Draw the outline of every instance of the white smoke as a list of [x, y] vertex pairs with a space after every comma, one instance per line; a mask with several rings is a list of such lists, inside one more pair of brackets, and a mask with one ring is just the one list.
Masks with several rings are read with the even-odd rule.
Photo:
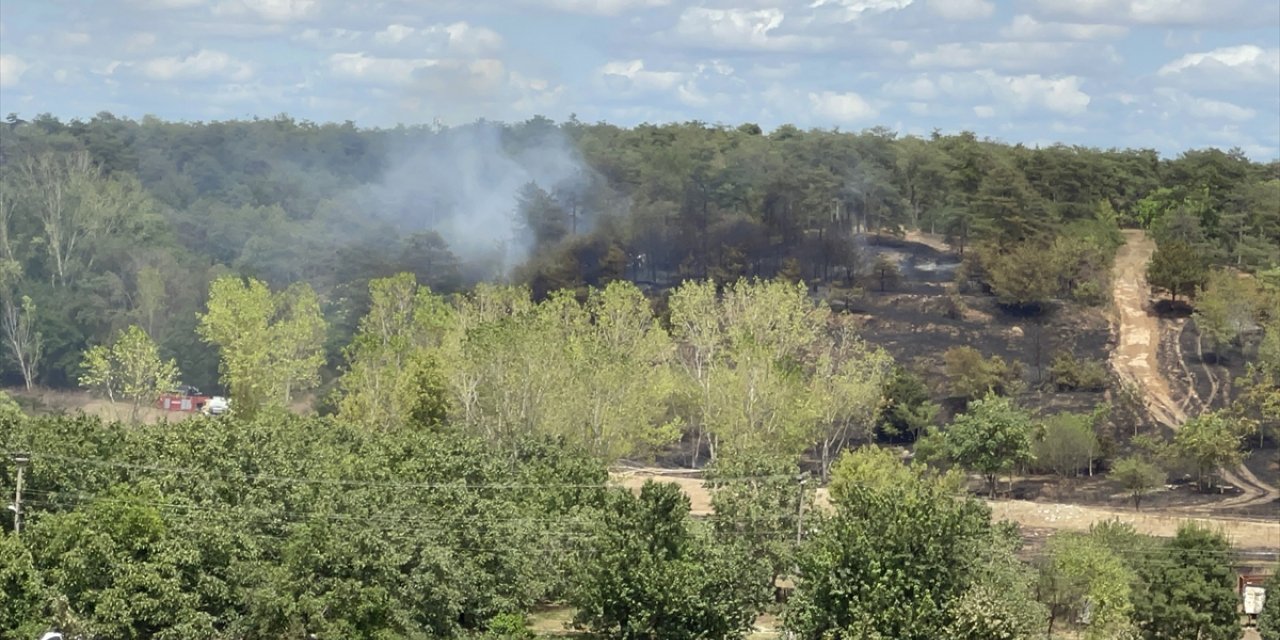
[[534, 137], [505, 145], [502, 125], [487, 123], [476, 124], [441, 130], [400, 149], [392, 149], [384, 176], [366, 191], [368, 209], [397, 226], [404, 234], [433, 229], [442, 236], [469, 272], [484, 277], [500, 276], [526, 259], [531, 239], [517, 213], [517, 196], [522, 187], [532, 181], [547, 191], [581, 189], [590, 170], [561, 130], [550, 126], [528, 131]]

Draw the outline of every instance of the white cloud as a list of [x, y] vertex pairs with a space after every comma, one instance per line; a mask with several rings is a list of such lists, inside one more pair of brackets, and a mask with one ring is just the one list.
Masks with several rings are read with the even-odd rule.
[[315, 0], [225, 0], [214, 7], [214, 15], [241, 16], [251, 14], [269, 22], [292, 22], [306, 19], [313, 16], [319, 8], [319, 2]]
[[158, 39], [154, 33], [146, 32], [139, 32], [128, 37], [125, 41], [125, 50], [133, 53], [144, 51], [152, 47]]
[[178, 80], [226, 79], [244, 81], [253, 75], [252, 67], [235, 59], [223, 52], [202, 49], [194, 54], [184, 57], [169, 57], [153, 58], [142, 63], [140, 67], [143, 74], [150, 79], [162, 81]]
[[1193, 82], [1209, 81], [1215, 84], [1252, 84], [1275, 85], [1280, 83], [1280, 49], [1264, 49], [1252, 44], [1215, 49], [1207, 52], [1189, 53], [1161, 67], [1158, 72], [1158, 76], [1180, 78]]
[[1256, 115], [1256, 111], [1227, 102], [1203, 98], [1194, 98], [1188, 106], [1188, 111], [1191, 115], [1202, 118], [1223, 120], [1242, 121], [1251, 119]]
[[787, 50], [816, 45], [817, 41], [811, 38], [775, 33], [784, 23], [785, 15], [781, 9], [769, 8], [756, 10], [740, 9], [712, 9], [701, 7], [694, 7], [683, 10], [673, 30], [674, 35], [693, 46], [712, 47], [745, 50]]
[[483, 57], [490, 56], [502, 49], [503, 38], [493, 30], [463, 22], [417, 27], [395, 23], [377, 31], [363, 31], [340, 28], [317, 29], [313, 28], [305, 29], [293, 38], [297, 42], [324, 49], [350, 51], [354, 49], [376, 49], [380, 53], [390, 54], [411, 52], [415, 55]]
[[1280, 15], [1277, 4], [1269, 1], [1235, 0], [1034, 0], [1035, 9], [1048, 16], [1068, 18], [1091, 23], [1197, 27], [1220, 26], [1252, 28], [1262, 24], [1274, 24], [1274, 16]]
[[1046, 77], [1038, 74], [1002, 75], [988, 69], [969, 73], [945, 73], [896, 79], [881, 86], [884, 95], [902, 98], [917, 102], [980, 102], [981, 111], [1000, 105], [1017, 112], [1039, 109], [1066, 115], [1078, 115], [1085, 112], [1092, 98], [1082, 90], [1080, 76], [1064, 76]]
[[132, 4], [139, 5], [145, 8], [154, 9], [177, 9], [188, 8], [198, 6], [205, 4], [208, 0], [132, 0]]
[[1023, 14], [1016, 16], [1010, 24], [1001, 30], [1001, 35], [1007, 38], [1019, 40], [1050, 40], [1057, 39], [1080, 40], [1119, 39], [1129, 32], [1126, 26], [1102, 24], [1087, 24], [1064, 22], [1042, 22], [1031, 16]]
[[498, 33], [483, 27], [476, 27], [464, 22], [456, 22], [443, 28], [448, 36], [449, 48], [458, 53], [468, 55], [478, 55], [495, 51], [502, 47], [503, 39]]
[[[384, 29], [374, 34], [374, 40], [379, 43], [384, 44], [397, 44], [410, 37], [417, 31], [415, 28], [398, 24], [391, 24]], [[340, 31], [351, 33], [356, 33], [345, 30]]]
[[[828, 6], [839, 8], [843, 19], [847, 21], [857, 20], [865, 14], [873, 14], [882, 13], [904, 9], [912, 4], [914, 0], [813, 0], [808, 7], [815, 9]], [[971, 0], [958, 0], [962, 2], [968, 2]]]
[[22, 59], [14, 55], [6, 54], [0, 54], [0, 87], [11, 87], [16, 86], [24, 74], [29, 68], [29, 64]]
[[71, 47], [77, 47], [86, 45], [90, 43], [92, 39], [89, 33], [80, 31], [70, 32], [59, 32], [57, 39], [60, 45]]
[[599, 69], [599, 73], [605, 81], [613, 87], [624, 90], [634, 89], [644, 91], [669, 91], [688, 79], [685, 73], [670, 71], [652, 71], [646, 70], [643, 60], [636, 59], [627, 61], [612, 61], [604, 65]]
[[986, 0], [929, 0], [928, 5], [931, 10], [945, 19], [958, 21], [975, 20], [988, 17], [994, 12], [994, 4]]
[[973, 113], [980, 118], [991, 118], [995, 116], [996, 112], [992, 106], [986, 105], [973, 106]]
[[328, 62], [330, 71], [336, 76], [344, 79], [371, 82], [381, 84], [406, 84], [412, 81], [414, 72], [436, 65], [440, 61], [433, 59], [413, 59], [373, 57], [360, 52], [358, 53], [338, 53], [330, 56]]
[[557, 10], [572, 13], [579, 13], [601, 15], [616, 15], [626, 11], [670, 5], [670, 0], [525, 0]]
[[931, 50], [918, 51], [907, 61], [910, 67], [922, 69], [979, 69], [986, 68], [1010, 71], [1032, 71], [1042, 73], [1067, 70], [1088, 69], [1095, 71], [1102, 66], [1119, 64], [1121, 60], [1111, 45], [1099, 46], [1091, 43], [1061, 42], [976, 42], [972, 43], [946, 43], [938, 45]]
[[1084, 113], [1091, 101], [1091, 97], [1080, 88], [1080, 77], [1071, 76], [1048, 78], [1035, 74], [1015, 76], [1001, 76], [991, 72], [978, 72], [978, 76], [987, 82], [993, 93], [1009, 102], [1019, 109], [1026, 109], [1030, 107], [1041, 107], [1053, 112], [1070, 115]]
[[818, 93], [810, 92], [808, 96], [813, 113], [818, 117], [830, 122], [839, 123], [849, 123], [866, 121], [878, 115], [878, 110], [859, 95], [852, 92], [839, 93], [828, 91]]
[[1171, 88], [1160, 88], [1155, 91], [1156, 99], [1164, 102], [1159, 107], [1165, 110], [1166, 117], [1178, 114], [1184, 114], [1202, 120], [1241, 122], [1253, 119], [1257, 113], [1254, 109], [1219, 100], [1194, 96]]
[[332, 54], [328, 60], [329, 71], [337, 78], [366, 83], [409, 87], [436, 98], [441, 95], [464, 95], [472, 96], [495, 93], [509, 81], [508, 71], [501, 60], [486, 58], [477, 59], [393, 58], [373, 56], [360, 52]]
[[[637, 98], [644, 94], [664, 94], [672, 96], [680, 103], [690, 107], [704, 107], [727, 99], [726, 89], [739, 87], [741, 82], [734, 74], [734, 69], [723, 61], [713, 60], [669, 70], [653, 70], [647, 68], [643, 60], [636, 59], [608, 62], [597, 70], [600, 88], [610, 95], [625, 98]], [[645, 98], [651, 103], [653, 98]]]
[[881, 89], [888, 95], [913, 99], [917, 101], [926, 101], [935, 99], [938, 95], [938, 88], [929, 77], [922, 75], [911, 79], [899, 78], [885, 84]]

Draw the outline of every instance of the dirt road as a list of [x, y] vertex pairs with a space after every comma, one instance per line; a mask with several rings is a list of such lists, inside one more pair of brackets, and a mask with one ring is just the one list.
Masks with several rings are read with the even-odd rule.
[[[1177, 346], [1182, 325], [1161, 320], [1154, 312], [1145, 271], [1156, 244], [1140, 230], [1124, 230], [1125, 243], [1117, 253], [1113, 274], [1113, 297], [1116, 308], [1117, 345], [1112, 355], [1112, 366], [1121, 380], [1138, 388], [1151, 414], [1158, 422], [1175, 430], [1187, 420], [1189, 412], [1208, 402], [1188, 395], [1184, 402], [1174, 402], [1168, 377], [1175, 373], [1191, 378], [1178, 348], [1169, 366], [1179, 368], [1177, 372], [1166, 370], [1159, 361], [1159, 349], [1162, 338]], [[1236, 469], [1222, 471], [1223, 480], [1242, 489], [1242, 494], [1212, 505], [1213, 510], [1262, 505], [1280, 499], [1280, 491], [1259, 479], [1243, 465]], [[1206, 368], [1205, 372], [1212, 379], [1212, 372]]]

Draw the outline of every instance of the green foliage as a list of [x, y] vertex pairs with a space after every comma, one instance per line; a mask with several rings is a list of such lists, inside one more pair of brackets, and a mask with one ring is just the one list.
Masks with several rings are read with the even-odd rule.
[[895, 367], [884, 388], [882, 404], [878, 415], [877, 426], [878, 434], [890, 440], [915, 440], [933, 423], [940, 408], [937, 404], [930, 401], [929, 390], [918, 376], [900, 365]]
[[0, 389], [0, 424], [12, 424], [26, 419], [27, 417], [18, 403], [6, 392]]
[[536, 636], [529, 627], [524, 614], [511, 614], [499, 614], [489, 621], [486, 637], [496, 640], [534, 640]]
[[[405, 273], [393, 277], [370, 281], [370, 310], [360, 322], [360, 331], [347, 350], [349, 368], [339, 380], [339, 417], [346, 421], [363, 424], [371, 428], [398, 428], [409, 422], [423, 402], [432, 402], [432, 375], [439, 366], [427, 349], [439, 345], [451, 318], [451, 309], [427, 288], [419, 287], [413, 274]], [[443, 421], [443, 411], [427, 411], [418, 421]]]
[[878, 255], [875, 262], [872, 266], [871, 273], [871, 278], [875, 283], [879, 291], [884, 292], [893, 287], [897, 286], [902, 279], [901, 271], [896, 260], [889, 255], [884, 253]]
[[1058, 390], [1077, 391], [1102, 391], [1106, 389], [1110, 381], [1110, 374], [1105, 362], [1092, 360], [1078, 359], [1069, 350], [1063, 350], [1056, 354], [1050, 366], [1050, 379]]
[[999, 637], [1031, 638], [1027, 614], [1035, 618], [1035, 608], [1023, 609], [1019, 606], [1029, 600], [1026, 575], [1019, 573], [1008, 536], [991, 525], [988, 509], [973, 499], [956, 499], [954, 483], [945, 479], [907, 473], [901, 482], [851, 486], [838, 501], [835, 514], [822, 520], [802, 548], [799, 559], [800, 578], [786, 614], [786, 628], [805, 638], [895, 638], [905, 640], [946, 637], [978, 638], [995, 631]]
[[1162, 486], [1166, 479], [1166, 473], [1159, 466], [1142, 456], [1131, 456], [1116, 461], [1112, 466], [1108, 478], [1131, 496], [1134, 503], [1135, 510], [1139, 510], [1142, 497], [1153, 490]]
[[949, 348], [943, 355], [951, 396], [972, 400], [990, 393], [1004, 394], [1018, 377], [1015, 369], [998, 356], [984, 358], [977, 349], [967, 346]]
[[1263, 640], [1280, 640], [1280, 598], [1275, 594], [1280, 594], [1280, 572], [1276, 572], [1265, 584], [1267, 598], [1257, 622], [1257, 630]]
[[149, 335], [139, 326], [133, 325], [121, 332], [110, 346], [97, 345], [86, 351], [82, 365], [84, 371], [79, 380], [82, 387], [99, 390], [114, 402], [117, 396], [127, 399], [131, 402], [130, 422], [137, 421], [139, 407], [144, 404], [152, 404], [163, 394], [175, 389], [179, 382], [179, 372], [175, 360], [165, 361], [161, 359], [158, 348]]
[[1193, 465], [1197, 472], [1198, 483], [1202, 489], [1212, 486], [1212, 479], [1219, 469], [1236, 467], [1244, 459], [1241, 447], [1244, 424], [1222, 412], [1204, 413], [1189, 420], [1179, 428], [1172, 443], [1172, 453]]
[[[44, 335], [42, 366], [27, 368], [14, 361], [9, 373], [45, 385], [74, 387], [81, 353], [131, 324], [142, 326], [198, 387], [215, 384], [217, 359], [192, 336], [208, 282], [226, 274], [256, 277], [278, 290], [303, 280], [317, 292], [333, 330], [325, 347], [328, 363], [338, 364], [366, 309], [368, 281], [408, 271], [434, 291], [447, 294], [501, 272], [528, 283], [539, 299], [560, 288], [599, 288], [616, 279], [638, 279], [664, 288], [684, 277], [729, 282], [778, 274], [847, 288], [866, 273], [853, 243], [856, 233], [895, 234], [908, 227], [945, 233], [960, 255], [976, 242], [1013, 250], [1024, 245], [1044, 248], [1042, 269], [1056, 283], [1054, 297], [1095, 304], [1105, 300], [1107, 267], [1119, 220], [1141, 220], [1155, 236], [1187, 242], [1207, 257], [1253, 272], [1280, 258], [1280, 217], [1273, 206], [1280, 183], [1266, 167], [1232, 152], [1207, 148], [1164, 159], [1149, 150], [1105, 150], [1058, 146], [1031, 149], [998, 143], [969, 132], [924, 137], [896, 136], [883, 129], [852, 132], [784, 127], [765, 136], [754, 127], [682, 123], [631, 127], [536, 118], [520, 123], [362, 130], [349, 123], [309, 123], [285, 116], [203, 123], [121, 118], [105, 112], [73, 123], [46, 116], [13, 119], [1, 130], [0, 213], [6, 223], [0, 263], [14, 309], [28, 295], [39, 312], [31, 325]], [[404, 166], [402, 149], [424, 149], [444, 159], [463, 140], [477, 153], [502, 154], [486, 167], [527, 162], [548, 148], [564, 148], [581, 163], [573, 180], [530, 186], [491, 206], [512, 211], [518, 228], [511, 244], [534, 249], [527, 265], [497, 264], [498, 248], [482, 260], [459, 260], [436, 232], [405, 234], [399, 222], [425, 209], [442, 218], [466, 211], [470, 197], [449, 197], [448, 165], [415, 172]], [[412, 190], [381, 189], [411, 172]]]
[[1091, 535], [1063, 533], [1052, 537], [1047, 544], [1047, 560], [1041, 567], [1038, 589], [1039, 595], [1050, 611], [1049, 630], [1051, 635], [1055, 621], [1066, 618], [1074, 621], [1085, 617], [1086, 638], [1101, 640], [1130, 637], [1132, 633], [1133, 597], [1131, 586], [1135, 579], [1133, 571], [1116, 552]]
[[892, 363], [885, 351], [870, 347], [857, 336], [850, 323], [833, 319], [829, 309], [814, 304], [804, 286], [777, 281], [742, 281], [726, 287], [720, 296], [712, 282], [687, 282], [673, 293], [670, 300], [672, 336], [679, 346], [677, 358], [683, 404], [689, 408], [696, 443], [708, 442], [713, 459], [723, 450], [798, 454], [817, 440], [822, 449], [824, 470], [835, 451], [852, 438], [864, 436], [880, 403], [880, 389]]
[[603, 521], [594, 531], [594, 541], [582, 561], [569, 602], [576, 608], [575, 623], [602, 637], [622, 640], [658, 638], [685, 639], [710, 637], [721, 638], [743, 638], [770, 593], [765, 581], [768, 566], [731, 547], [715, 545], [688, 521], [689, 501], [676, 484], [648, 481], [637, 496], [624, 489], [609, 492]]
[[1058, 288], [1057, 277], [1053, 269], [1045, 269], [1046, 248], [1035, 244], [1019, 244], [1002, 253], [984, 254], [983, 261], [992, 290], [1001, 304], [1022, 309], [1040, 309], [1056, 295]]
[[408, 430], [383, 431], [321, 419], [262, 414], [257, 418], [195, 419], [136, 430], [85, 418], [45, 418], [2, 428], [0, 440], [33, 452], [27, 478], [29, 520], [20, 542], [29, 550], [40, 588], [17, 626], [26, 629], [55, 620], [63, 631], [124, 638], [298, 637], [307, 634], [356, 638], [450, 638], [489, 628], [491, 619], [567, 593], [567, 568], [600, 505], [606, 479], [604, 467], [575, 449], [531, 438], [512, 444], [509, 456], [495, 457], [485, 441], [448, 432]]
[[832, 504], [839, 505], [853, 499], [859, 489], [868, 488], [877, 491], [885, 491], [915, 483], [924, 483], [948, 488], [957, 495], [963, 492], [964, 475], [954, 472], [940, 474], [924, 464], [907, 464], [894, 450], [865, 446], [855, 450], [847, 450], [837, 459], [832, 468], [830, 480], [827, 486]]
[[1147, 280], [1155, 288], [1169, 293], [1175, 303], [1179, 294], [1190, 298], [1198, 286], [1202, 285], [1206, 277], [1206, 264], [1203, 256], [1184, 241], [1170, 241], [1158, 245], [1147, 268]]
[[43, 630], [41, 625], [46, 603], [46, 592], [39, 573], [34, 565], [31, 553], [18, 537], [11, 532], [0, 533], [0, 595], [0, 631], [15, 637], [38, 637]]
[[1031, 453], [1037, 467], [1049, 470], [1061, 477], [1076, 477], [1083, 471], [1089, 471], [1092, 476], [1093, 464], [1100, 454], [1100, 445], [1093, 426], [1093, 418], [1090, 414], [1068, 413], [1058, 413], [1046, 418], [1040, 431], [1032, 442]]
[[997, 477], [1003, 472], [1011, 472], [1015, 465], [1030, 460], [1032, 424], [1030, 415], [1014, 406], [1010, 400], [989, 394], [985, 398], [971, 402], [965, 413], [958, 415], [944, 433], [943, 445], [947, 458], [964, 468], [982, 474], [987, 480], [991, 496], [995, 497]]
[[772, 588], [776, 577], [790, 571], [793, 566], [796, 543], [795, 535], [800, 525], [801, 512], [812, 509], [816, 482], [800, 483], [799, 466], [792, 460], [762, 456], [721, 456], [706, 470], [705, 483], [712, 492], [713, 515], [710, 517], [717, 544], [740, 547], [746, 555], [769, 567], [768, 581], [764, 588]]
[[206, 343], [219, 347], [221, 355], [221, 372], [224, 383], [230, 390], [234, 410], [250, 416], [265, 407], [288, 407], [294, 392], [309, 388], [319, 383], [319, 369], [324, 362], [322, 347], [326, 326], [316, 294], [308, 285], [298, 284], [273, 295], [265, 283], [251, 278], [247, 282], [235, 277], [224, 277], [213, 282], [210, 289], [207, 313], [201, 314], [198, 332]]
[[668, 400], [675, 392], [674, 373], [669, 365], [675, 352], [670, 338], [654, 318], [648, 302], [636, 286], [618, 281], [601, 290], [592, 290], [584, 303], [563, 291], [535, 305], [527, 289], [482, 286], [457, 303], [456, 316], [436, 353], [449, 393], [450, 422], [453, 426], [503, 444], [530, 433], [564, 438], [607, 460], [643, 453], [678, 438], [680, 432], [667, 413]]
[[1256, 280], [1232, 271], [1219, 269], [1209, 272], [1203, 291], [1197, 298], [1194, 316], [1197, 330], [1206, 338], [1220, 356], [1229, 350], [1240, 347], [1243, 336], [1256, 325], [1263, 304], [1262, 293]]
[[1206, 529], [1193, 523], [1181, 525], [1175, 537], [1160, 546], [1161, 552], [1132, 560], [1138, 565], [1139, 583], [1144, 587], [1134, 599], [1134, 617], [1143, 638], [1154, 640], [1166, 638], [1200, 638], [1204, 640], [1235, 640], [1241, 636], [1237, 609], [1239, 598], [1235, 591], [1235, 575], [1231, 563], [1231, 545], [1224, 534]]

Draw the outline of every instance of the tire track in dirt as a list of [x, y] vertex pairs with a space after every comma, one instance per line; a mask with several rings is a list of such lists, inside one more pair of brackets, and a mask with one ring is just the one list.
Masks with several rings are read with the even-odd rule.
[[[1113, 298], [1116, 309], [1117, 344], [1111, 358], [1112, 367], [1122, 381], [1134, 385], [1143, 392], [1146, 407], [1155, 420], [1175, 431], [1186, 421], [1193, 402], [1198, 401], [1203, 408], [1208, 408], [1213, 398], [1206, 401], [1197, 397], [1194, 386], [1194, 375], [1185, 364], [1178, 335], [1185, 326], [1180, 322], [1173, 334], [1173, 360], [1188, 379], [1188, 392], [1183, 404], [1173, 401], [1167, 372], [1161, 370], [1158, 355], [1161, 338], [1169, 333], [1162, 330], [1160, 319], [1151, 312], [1150, 288], [1145, 275], [1146, 266], [1156, 246], [1141, 230], [1124, 230], [1125, 244], [1117, 251], [1113, 274]], [[1280, 491], [1257, 478], [1242, 464], [1238, 469], [1222, 470], [1223, 479], [1241, 489], [1244, 493], [1209, 506], [1207, 510], [1215, 510], [1262, 505], [1280, 498]], [[1206, 368], [1217, 394], [1217, 384], [1210, 371]], [[1203, 511], [1206, 507], [1188, 507], [1184, 510]]]

